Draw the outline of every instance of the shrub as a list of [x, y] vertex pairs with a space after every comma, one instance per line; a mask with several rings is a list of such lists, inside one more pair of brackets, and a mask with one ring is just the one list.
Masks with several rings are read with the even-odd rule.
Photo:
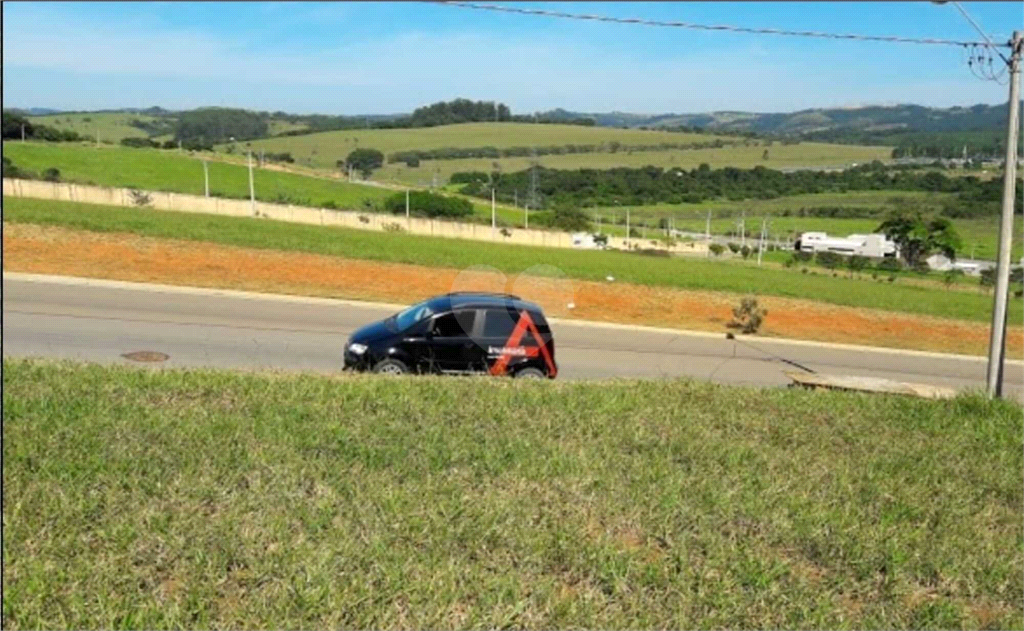
[[767, 310], [759, 307], [757, 299], [753, 297], [746, 297], [741, 300], [740, 305], [732, 309], [734, 319], [728, 325], [729, 328], [733, 328], [740, 329], [743, 334], [751, 334], [756, 333], [763, 322], [768, 313]]
[[740, 249], [740, 245], [733, 242], [729, 242], [727, 245], [730, 251], [734, 254], [739, 253]]
[[752, 249], [747, 245], [743, 245], [740, 250], [740, 253], [743, 259], [748, 259], [752, 253]]
[[383, 230], [386, 232], [393, 233], [404, 232], [404, 227], [398, 223], [394, 222], [392, 223], [385, 223], [383, 226]]
[[51, 182], [60, 182], [60, 172], [57, 168], [51, 167], [43, 171], [41, 176], [43, 180]]
[[[138, 148], [159, 148], [160, 144], [149, 139], [150, 138], [132, 137], [129, 137], [121, 139], [120, 144], [127, 147]], [[172, 146], [176, 146], [172, 141]]]
[[[455, 197], [448, 197], [425, 191], [414, 191], [409, 193], [409, 202], [410, 214], [417, 216], [436, 217], [448, 217], [455, 218], [473, 215], [473, 205], [467, 200]], [[395, 193], [384, 201], [384, 209], [394, 214], [404, 214], [406, 206], [406, 193]]]
[[963, 270], [955, 268], [946, 271], [943, 275], [943, 281], [944, 285], [948, 288], [955, 284], [960, 277], [964, 276]]
[[798, 251], [794, 251], [793, 256], [797, 261], [802, 262], [808, 262], [812, 260], [813, 256], [813, 252]]
[[501, 236], [506, 237], [506, 238], [511, 237], [512, 233], [508, 228], [503, 227], [500, 231]]
[[833, 252], [817, 252], [815, 257], [818, 264], [830, 270], [839, 267], [842, 262], [842, 256]]
[[129, 190], [129, 196], [133, 205], [142, 207], [147, 205], [151, 202], [151, 198], [150, 194], [140, 190], [133, 188]]
[[332, 200], [326, 200], [321, 206], [322, 208], [327, 209], [337, 209], [338, 207], [336, 203]]
[[876, 268], [880, 271], [895, 272], [902, 270], [903, 266], [902, 262], [894, 257], [892, 258], [884, 258], [876, 264]]
[[418, 168], [420, 165], [420, 159], [414, 156], [413, 157], [409, 157], [405, 160], [405, 164], [410, 168]]
[[714, 256], [718, 257], [724, 252], [725, 248], [721, 244], [713, 243], [708, 246], [710, 251]]
[[786, 268], [794, 268], [797, 262], [795, 258], [791, 257], [790, 257], [782, 264]]
[[866, 257], [858, 255], [852, 255], [846, 260], [847, 266], [851, 273], [858, 273], [864, 270], [869, 265], [869, 259]]

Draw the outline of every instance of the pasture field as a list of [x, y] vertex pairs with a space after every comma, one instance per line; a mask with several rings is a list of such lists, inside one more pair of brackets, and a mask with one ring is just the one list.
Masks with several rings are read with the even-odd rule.
[[[252, 146], [276, 152], [289, 151], [299, 164], [324, 169], [335, 169], [337, 161], [344, 159], [355, 148], [374, 148], [386, 154], [403, 150], [478, 147], [538, 146], [619, 142], [624, 145], [706, 142], [721, 138], [725, 142], [744, 141], [734, 137], [648, 130], [518, 123], [468, 123], [428, 128], [382, 130], [347, 130], [253, 141]], [[546, 167], [564, 169], [654, 166], [694, 168], [705, 162], [716, 168], [726, 166], [749, 167], [760, 165], [778, 167], [801, 166], [837, 166], [876, 159], [889, 161], [891, 148], [813, 143], [795, 145], [776, 144], [769, 148], [769, 161], [761, 158], [766, 147], [754, 146], [725, 147], [717, 149], [649, 151], [538, 156], [535, 160]], [[437, 170], [439, 183], [445, 183], [453, 172], [477, 170], [491, 172], [495, 161], [505, 173], [529, 168], [533, 157], [509, 157], [495, 159], [423, 160], [420, 167], [410, 169], [403, 163], [389, 164], [374, 174], [374, 179], [412, 184], [429, 183]]]
[[100, 142], [107, 141], [117, 145], [123, 138], [132, 137], [148, 137], [147, 133], [143, 130], [130, 125], [129, 121], [136, 119], [144, 121], [157, 120], [153, 117], [140, 114], [122, 113], [79, 113], [75, 114], [60, 114], [28, 117], [30, 121], [58, 129], [72, 131], [94, 140], [98, 131]]
[[[148, 190], [168, 191], [197, 195], [204, 194], [204, 176], [202, 162], [198, 157], [172, 150], [136, 149], [117, 147], [93, 147], [70, 144], [5, 143], [3, 153], [19, 167], [38, 173], [52, 166], [61, 170], [61, 180], [112, 187], [136, 187]], [[254, 175], [256, 195], [258, 200], [317, 206], [332, 202], [339, 208], [361, 208], [365, 202], [378, 203], [393, 192], [388, 190], [328, 179], [304, 176], [277, 170], [258, 169]], [[249, 198], [248, 167], [212, 160], [208, 162], [211, 195], [237, 198]]]
[[653, 628], [1020, 629], [1024, 570], [1019, 407], [974, 396], [939, 402], [897, 397], [728, 387], [687, 381], [526, 383], [498, 380], [159, 370], [3, 359], [4, 442], [4, 628]]
[[[742, 146], [704, 149], [580, 154], [538, 156], [535, 161], [543, 167], [555, 169], [608, 169], [618, 167], [637, 168], [647, 166], [693, 169], [705, 163], [716, 169], [725, 167], [748, 168], [759, 166], [776, 169], [799, 167], [843, 167], [853, 163], [862, 163], [874, 160], [889, 161], [890, 148], [814, 143], [802, 143], [795, 145], [774, 145], [769, 148], [770, 160], [762, 160], [763, 146]], [[496, 159], [423, 160], [418, 168], [410, 168], [404, 163], [388, 164], [373, 174], [375, 179], [419, 185], [430, 183], [436, 170], [439, 183], [445, 183], [453, 173], [467, 171], [493, 172], [495, 161], [503, 172], [514, 172], [528, 169], [535, 159], [528, 157], [505, 157]]]
[[[4, 221], [62, 227], [99, 232], [130, 233], [148, 237], [187, 240], [269, 250], [283, 250], [367, 260], [461, 269], [476, 265], [489, 265], [505, 273], [517, 274], [539, 263], [558, 267], [568, 278], [599, 281], [611, 274], [618, 282], [674, 288], [807, 299], [824, 303], [984, 322], [990, 318], [991, 296], [979, 292], [947, 291], [932, 287], [884, 284], [868, 279], [840, 279], [788, 270], [701, 259], [655, 257], [626, 252], [573, 250], [522, 246], [296, 224], [267, 220], [125, 208], [21, 198], [6, 199]], [[1023, 316], [1020, 301], [1011, 301], [1010, 319], [1015, 322]]]

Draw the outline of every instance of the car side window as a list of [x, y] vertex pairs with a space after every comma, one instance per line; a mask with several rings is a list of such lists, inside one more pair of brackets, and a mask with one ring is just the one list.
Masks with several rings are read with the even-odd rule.
[[432, 331], [436, 337], [468, 337], [473, 331], [475, 320], [476, 310], [464, 310], [444, 315], [434, 320]]
[[502, 309], [488, 309], [484, 320], [483, 337], [488, 338], [498, 338], [505, 340], [510, 337], [520, 316], [514, 310]]

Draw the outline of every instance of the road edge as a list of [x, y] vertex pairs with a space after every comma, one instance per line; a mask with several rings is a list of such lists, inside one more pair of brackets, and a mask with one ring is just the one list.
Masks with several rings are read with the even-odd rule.
[[[3, 271], [3, 280], [86, 286], [91, 286], [165, 293], [230, 297], [234, 298], [325, 305], [342, 305], [400, 310], [409, 305], [404, 304], [255, 292], [237, 290], [102, 279], [59, 275], [50, 275]], [[986, 362], [988, 357], [926, 351], [802, 340], [797, 339], [742, 336], [737, 339], [756, 341], [758, 345], [798, 346], [918, 357], [967, 361]], [[624, 330], [671, 334], [709, 339], [722, 339], [726, 333], [720, 333], [566, 318], [549, 318], [550, 323], [613, 330]], [[1006, 359], [1007, 365], [1024, 366], [1024, 360]]]

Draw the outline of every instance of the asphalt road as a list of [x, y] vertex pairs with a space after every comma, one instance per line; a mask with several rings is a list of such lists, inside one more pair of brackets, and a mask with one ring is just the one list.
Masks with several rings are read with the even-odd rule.
[[[131, 363], [120, 355], [136, 351], [156, 351], [170, 356], [163, 366], [204, 366], [230, 368], [267, 368], [332, 372], [341, 369], [343, 347], [349, 334], [361, 325], [393, 313], [398, 306], [101, 281], [4, 274], [2, 339], [4, 356], [40, 356], [106, 362]], [[982, 359], [753, 338], [739, 342], [726, 339], [724, 334], [693, 333], [552, 320], [561, 379], [692, 377], [730, 384], [781, 386], [791, 382], [782, 371], [800, 370], [797, 365], [819, 373], [876, 377], [965, 389], [984, 387], [985, 363]], [[1024, 363], [1010, 362], [1005, 374], [1006, 393], [1024, 400]]]

